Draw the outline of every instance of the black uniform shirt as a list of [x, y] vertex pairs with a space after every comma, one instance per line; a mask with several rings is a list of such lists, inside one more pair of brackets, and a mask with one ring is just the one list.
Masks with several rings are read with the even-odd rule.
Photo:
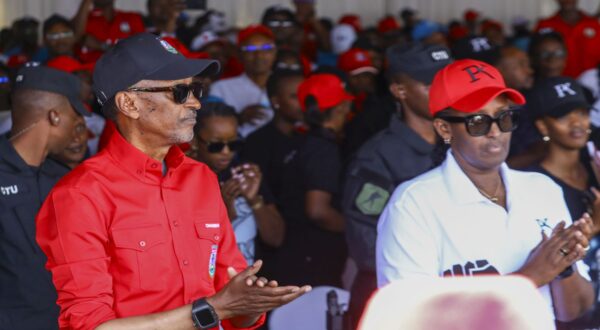
[[56, 303], [56, 293], [49, 273], [45, 267], [46, 257], [38, 246], [35, 240], [35, 217], [44, 200], [51, 189], [60, 178], [68, 172], [67, 168], [48, 158], [38, 169], [28, 166], [15, 150], [5, 134], [0, 139], [0, 329], [34, 329], [38, 330], [58, 328], [58, 307]]
[[322, 229], [309, 219], [305, 212], [305, 196], [308, 191], [318, 190], [330, 193], [335, 205], [340, 192], [341, 160], [340, 151], [332, 132], [324, 130], [315, 131], [311, 130], [307, 135], [295, 158], [285, 167], [283, 179], [283, 189], [279, 205], [279, 209], [286, 222], [286, 235], [282, 246], [278, 251], [272, 272], [279, 281], [283, 284], [301, 283], [313, 285], [326, 285], [341, 286], [340, 276], [346, 259], [346, 249], [343, 235]]
[[346, 237], [348, 244], [350, 256], [354, 259], [360, 270], [375, 271], [375, 245], [377, 220], [393, 191], [399, 184], [425, 172], [433, 167], [433, 158], [434, 146], [430, 144], [394, 115], [391, 119], [389, 127], [376, 135], [365, 143], [354, 156], [350, 163], [346, 174], [342, 199], [342, 208], [346, 222]]
[[294, 158], [301, 140], [300, 136], [295, 134], [288, 136], [280, 132], [272, 122], [254, 132], [247, 137], [244, 146], [241, 156], [242, 159], [249, 161], [258, 165], [263, 175], [263, 181], [268, 189], [277, 201], [281, 193], [282, 187], [282, 179], [284, 167]]

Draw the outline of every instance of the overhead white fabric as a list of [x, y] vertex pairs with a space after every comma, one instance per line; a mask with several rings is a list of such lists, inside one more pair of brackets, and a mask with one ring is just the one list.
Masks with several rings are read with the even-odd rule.
[[[381, 17], [388, 14], [398, 15], [399, 11], [407, 6], [417, 10], [421, 17], [431, 19], [445, 23], [452, 19], [461, 17], [465, 9], [473, 8], [489, 16], [506, 24], [516, 15], [524, 16], [534, 22], [540, 17], [547, 16], [556, 10], [556, 0], [405, 0], [318, 0], [317, 10], [319, 16], [327, 16], [336, 20], [345, 13], [352, 13], [361, 14], [364, 25], [373, 24]], [[54, 13], [59, 13], [69, 17], [74, 15], [81, 0], [0, 0], [0, 26], [9, 25], [14, 19], [27, 15], [42, 20]], [[208, 0], [209, 7], [220, 10], [225, 12], [230, 22], [237, 26], [242, 26], [259, 21], [264, 8], [276, 4], [286, 4], [291, 7], [291, 0]], [[125, 10], [131, 10], [146, 13], [146, 0], [116, 0], [116, 7]], [[597, 0], [580, 0], [580, 7], [589, 12], [596, 13], [599, 7]]]

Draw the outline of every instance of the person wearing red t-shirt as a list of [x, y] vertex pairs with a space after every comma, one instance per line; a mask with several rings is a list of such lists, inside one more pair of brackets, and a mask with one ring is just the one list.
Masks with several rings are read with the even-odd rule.
[[331, 47], [330, 42], [329, 33], [317, 18], [315, 8], [316, 0], [294, 0], [293, 3], [296, 10], [296, 20], [303, 26], [304, 32], [304, 40], [302, 52], [304, 56], [305, 56], [312, 60], [316, 59], [318, 50], [329, 51]]
[[146, 31], [140, 14], [116, 10], [114, 6], [114, 0], [83, 0], [74, 19], [75, 31], [76, 40], [82, 38], [82, 46], [79, 52], [78, 57], [84, 62], [92, 62], [97, 60], [102, 54], [105, 51], [119, 40], [138, 33]]
[[538, 31], [546, 29], [551, 29], [559, 33], [563, 38], [567, 47], [567, 64], [562, 74], [575, 78], [579, 76], [582, 72], [597, 65], [600, 61], [600, 24], [596, 18], [588, 15], [577, 9], [578, 0], [557, 0], [560, 7], [559, 11], [553, 16], [539, 21], [535, 30]]
[[143, 33], [122, 40], [99, 59], [94, 70], [94, 90], [104, 113], [115, 122], [117, 128], [105, 149], [76, 168], [60, 181], [50, 193], [36, 218], [37, 242], [47, 257], [47, 265], [58, 293], [57, 303], [60, 307], [59, 325], [61, 329], [218, 329], [255, 329], [263, 324], [265, 312], [291, 301], [309, 291], [310, 287], [284, 286], [256, 275], [263, 263], [259, 260], [246, 269], [246, 261], [238, 249], [216, 177], [209, 167], [187, 157], [177, 145], [192, 140], [202, 88], [191, 78], [199, 74], [215, 74], [219, 67], [216, 61], [185, 58], [167, 42], [150, 33]]

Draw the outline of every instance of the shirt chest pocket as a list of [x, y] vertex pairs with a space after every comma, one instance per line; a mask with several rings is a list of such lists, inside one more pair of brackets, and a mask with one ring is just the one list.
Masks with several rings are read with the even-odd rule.
[[139, 282], [140, 289], [148, 291], [159, 291], [166, 287], [170, 266], [170, 248], [168, 231], [160, 225], [153, 225], [144, 227], [123, 229], [113, 229], [112, 234], [115, 247], [116, 266], [123, 282], [135, 283]]
[[198, 240], [198, 250], [199, 254], [198, 257], [201, 263], [203, 270], [206, 264], [206, 270], [208, 277], [202, 276], [203, 279], [207, 279], [210, 283], [215, 276], [218, 253], [218, 249], [221, 238], [220, 222], [203, 221], [205, 222], [195, 222], [194, 224]]

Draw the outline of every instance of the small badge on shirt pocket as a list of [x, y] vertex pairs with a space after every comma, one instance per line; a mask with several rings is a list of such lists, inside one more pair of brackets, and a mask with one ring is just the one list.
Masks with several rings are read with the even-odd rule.
[[209, 260], [209, 274], [211, 278], [213, 278], [216, 270], [216, 263], [217, 257], [218, 245], [214, 244], [211, 247], [211, 252]]

